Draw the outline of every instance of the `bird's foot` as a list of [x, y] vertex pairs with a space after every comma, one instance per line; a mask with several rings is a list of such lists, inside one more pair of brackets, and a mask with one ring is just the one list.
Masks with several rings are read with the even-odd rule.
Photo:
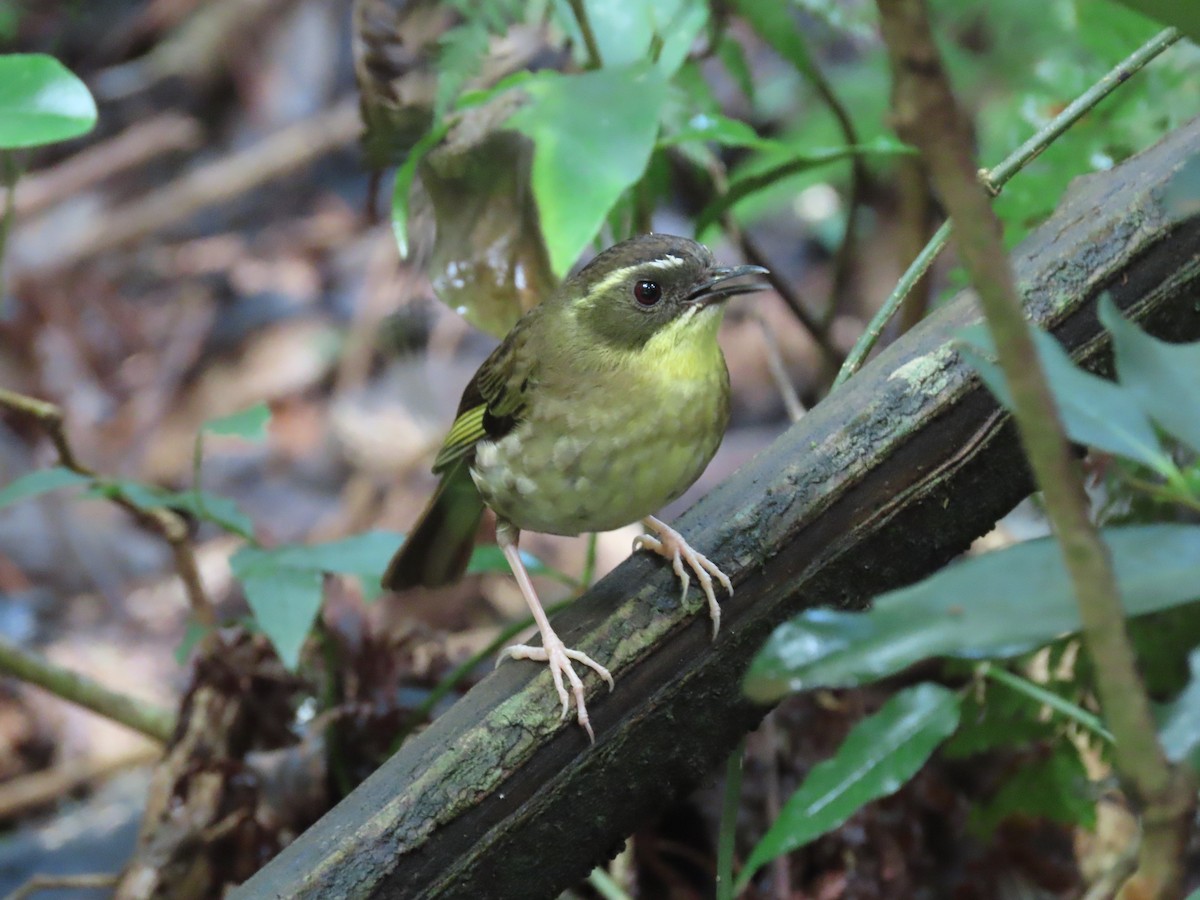
[[654, 517], [647, 517], [642, 523], [658, 535], [644, 534], [634, 539], [634, 550], [645, 549], [656, 553], [671, 561], [673, 569], [682, 583], [682, 596], [685, 600], [690, 581], [688, 569], [695, 574], [706, 598], [712, 626], [712, 636], [715, 641], [719, 629], [721, 613], [715, 594], [713, 582], [714, 578], [723, 586], [728, 594], [732, 596], [733, 588], [731, 581], [712, 561], [692, 548], [680, 533]]
[[592, 743], [596, 742], [585, 704], [583, 683], [571, 664], [572, 660], [593, 669], [607, 684], [610, 691], [615, 687], [611, 673], [603, 666], [581, 651], [567, 648], [554, 631], [542, 631], [543, 646], [513, 645], [502, 650], [498, 662], [507, 657], [515, 659], [528, 659], [548, 663], [556, 690], [562, 703], [561, 719], [566, 717], [570, 707], [570, 697], [564, 683], [564, 677], [569, 684], [576, 704], [578, 722], [586, 731]]

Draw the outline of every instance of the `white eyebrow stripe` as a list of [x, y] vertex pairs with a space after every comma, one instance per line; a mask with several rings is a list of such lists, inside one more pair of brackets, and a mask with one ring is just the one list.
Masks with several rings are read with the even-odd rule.
[[633, 274], [640, 271], [652, 270], [665, 272], [686, 265], [686, 259], [673, 255], [669, 255], [664, 257], [620, 268], [611, 273], [595, 285], [591, 290], [596, 293], [601, 293], [620, 283]]

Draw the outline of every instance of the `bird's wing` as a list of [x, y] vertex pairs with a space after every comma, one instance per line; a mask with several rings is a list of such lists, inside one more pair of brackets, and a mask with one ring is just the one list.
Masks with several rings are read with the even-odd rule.
[[534, 377], [534, 362], [526, 353], [527, 331], [519, 324], [485, 361], [465, 389], [458, 410], [457, 416], [435, 460], [433, 471], [440, 474], [461, 459], [471, 457], [479, 440], [497, 440], [511, 431], [520, 420], [526, 406], [528, 390]]

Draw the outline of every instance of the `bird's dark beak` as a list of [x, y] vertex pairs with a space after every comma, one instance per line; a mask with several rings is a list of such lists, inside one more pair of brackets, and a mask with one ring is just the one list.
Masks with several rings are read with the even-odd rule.
[[757, 265], [745, 265], [734, 267], [716, 267], [708, 270], [705, 278], [694, 287], [687, 297], [687, 301], [706, 306], [716, 302], [721, 302], [735, 295], [760, 291], [770, 287], [765, 280], [768, 270]]

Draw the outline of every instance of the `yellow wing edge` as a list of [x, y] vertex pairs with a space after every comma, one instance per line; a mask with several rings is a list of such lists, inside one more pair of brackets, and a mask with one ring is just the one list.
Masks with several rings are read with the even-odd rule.
[[435, 473], [440, 472], [466, 453], [482, 438], [486, 436], [483, 421], [488, 405], [484, 403], [467, 410], [457, 417], [443, 443], [434, 462], [433, 469]]

